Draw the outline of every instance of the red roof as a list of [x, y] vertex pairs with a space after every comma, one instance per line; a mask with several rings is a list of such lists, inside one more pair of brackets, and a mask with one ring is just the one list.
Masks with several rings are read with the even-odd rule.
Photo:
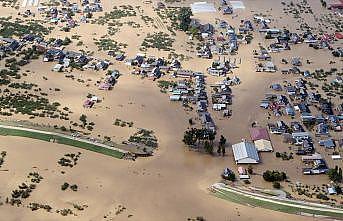
[[255, 128], [250, 128], [249, 130], [251, 138], [253, 141], [262, 139], [269, 140], [270, 140], [270, 138], [268, 132], [266, 128], [254, 127]]
[[336, 38], [339, 39], [343, 39], [343, 34], [338, 32], [336, 32], [335, 35]]

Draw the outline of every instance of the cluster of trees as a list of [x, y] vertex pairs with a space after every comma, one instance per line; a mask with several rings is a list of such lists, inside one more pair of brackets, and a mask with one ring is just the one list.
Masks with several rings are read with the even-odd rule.
[[[206, 129], [202, 128], [200, 129], [196, 128], [192, 128], [185, 131], [183, 141], [186, 145], [196, 147], [196, 148], [203, 147], [206, 152], [212, 154], [213, 154], [214, 149], [214, 145], [213, 143], [215, 139], [216, 135], [216, 133]], [[226, 151], [225, 146], [227, 140], [226, 139], [223, 135], [221, 135], [218, 146], [217, 151], [218, 155], [226, 156], [225, 155]]]
[[193, 146], [197, 144], [198, 147], [203, 141], [208, 140], [213, 141], [215, 138], [215, 134], [212, 132], [206, 129], [191, 128], [187, 130], [186, 130], [184, 134], [183, 142], [187, 145], [189, 146]]
[[48, 35], [51, 31], [46, 27], [36, 22], [31, 21], [27, 22], [23, 20], [16, 20], [11, 21], [7, 18], [1, 18], [0, 21], [0, 28], [1, 26], [0, 32], [0, 36], [10, 38], [14, 36], [22, 37], [26, 35], [27, 34], [32, 34], [40, 36]]
[[16, 114], [20, 113], [38, 117], [43, 117], [58, 118], [66, 120], [69, 113], [65, 113], [57, 108], [61, 105], [58, 102], [50, 103], [48, 99], [44, 97], [34, 94], [24, 94], [19, 92], [15, 93], [11, 93], [7, 88], [2, 92], [4, 92], [0, 98], [0, 104], [3, 109], [7, 109], [11, 112]]
[[179, 27], [182, 31], [188, 31], [191, 20], [192, 12], [190, 8], [188, 7], [185, 7], [181, 8], [178, 15]]
[[338, 168], [338, 167], [337, 165], [334, 169], [330, 169], [327, 174], [328, 174], [329, 177], [331, 181], [338, 183], [343, 181], [342, 176], [342, 168]]
[[320, 1], [322, 5], [322, 7], [326, 8], [327, 4], [324, 0], [320, 0]]
[[175, 40], [172, 38], [167, 34], [162, 32], [157, 32], [159, 33], [149, 34], [148, 32], [148, 34], [142, 43], [142, 46], [146, 48], [157, 48], [158, 50], [162, 50], [169, 51], [172, 49], [172, 45]]
[[287, 177], [286, 173], [277, 171], [272, 170], [274, 171], [272, 171], [268, 170], [263, 173], [263, 177], [265, 181], [270, 182], [285, 181], [283, 180], [287, 179]]
[[290, 153], [289, 156], [286, 152], [280, 153], [281, 152], [276, 152], [275, 156], [278, 158], [282, 158], [282, 160], [288, 160], [293, 159], [293, 153]]

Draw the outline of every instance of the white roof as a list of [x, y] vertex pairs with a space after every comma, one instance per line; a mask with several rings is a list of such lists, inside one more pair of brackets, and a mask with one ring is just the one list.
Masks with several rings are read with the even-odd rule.
[[250, 176], [246, 174], [243, 174], [238, 176], [240, 177], [238, 178], [243, 179], [250, 179]]
[[205, 13], [216, 12], [216, 11], [215, 7], [213, 3], [201, 2], [195, 2], [189, 6], [191, 6], [191, 9], [194, 14], [199, 13]]
[[332, 159], [334, 160], [338, 160], [342, 159], [340, 155], [332, 155]]
[[320, 155], [322, 154], [316, 153], [314, 154], [313, 154], [309, 156], [308, 155], [302, 156], [302, 161], [308, 161], [320, 159], [322, 159], [324, 158]]
[[273, 149], [272, 145], [270, 141], [263, 139], [258, 140], [254, 141], [255, 146], [258, 151], [262, 151], [263, 153], [263, 151], [267, 152], [269, 151], [273, 151]]
[[259, 158], [257, 150], [254, 144], [249, 142], [243, 142], [232, 145], [232, 146], [234, 157], [237, 164], [240, 163], [259, 163]]
[[245, 9], [245, 7], [242, 1], [230, 1], [230, 3], [233, 9]]
[[311, 134], [308, 132], [299, 132], [295, 133], [292, 133], [292, 136], [293, 138], [298, 137], [311, 137]]
[[265, 66], [269, 68], [273, 68], [276, 66], [272, 63], [274, 62], [269, 61], [265, 63]]

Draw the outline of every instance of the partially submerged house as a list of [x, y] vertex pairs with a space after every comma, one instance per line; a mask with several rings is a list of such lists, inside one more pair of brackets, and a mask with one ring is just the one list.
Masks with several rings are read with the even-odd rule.
[[314, 159], [316, 160], [308, 161], [307, 162], [312, 164], [312, 167], [308, 168], [304, 168], [303, 170], [303, 174], [306, 175], [314, 175], [327, 173], [327, 172], [329, 169], [324, 159]]
[[334, 140], [330, 138], [331, 139], [321, 140], [319, 141], [319, 145], [324, 147], [328, 149], [333, 149], [336, 145]]
[[249, 128], [250, 135], [252, 140], [254, 141], [263, 139], [266, 140], [270, 140], [270, 138], [268, 132], [266, 128], [256, 127], [252, 127], [254, 128]]
[[271, 152], [273, 151], [273, 147], [271, 141], [263, 139], [258, 139], [260, 140], [256, 140], [255, 139], [254, 144], [258, 152]]
[[256, 68], [256, 72], [271, 72], [273, 73], [277, 71], [277, 69], [273, 62], [269, 61], [264, 64], [258, 64]]

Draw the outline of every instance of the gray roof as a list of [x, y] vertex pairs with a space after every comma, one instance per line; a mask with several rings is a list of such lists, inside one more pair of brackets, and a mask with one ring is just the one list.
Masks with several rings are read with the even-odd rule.
[[233, 152], [236, 163], [257, 163], [259, 162], [259, 158], [257, 150], [254, 144], [249, 142], [244, 141], [244, 142], [239, 143], [232, 145]]

